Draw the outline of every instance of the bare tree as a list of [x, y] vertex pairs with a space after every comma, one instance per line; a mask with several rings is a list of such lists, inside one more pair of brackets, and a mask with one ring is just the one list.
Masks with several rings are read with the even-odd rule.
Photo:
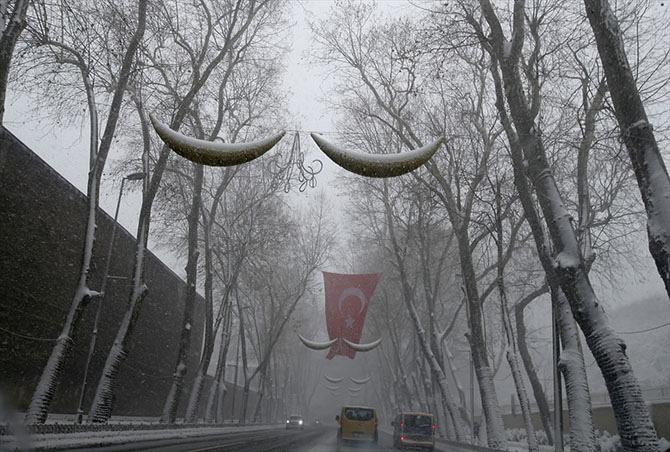
[[16, 44], [23, 30], [26, 26], [26, 17], [29, 5], [29, 0], [2, 0], [0, 3], [0, 125], [2, 125], [5, 111], [5, 102], [11, 62]]
[[[421, 76], [418, 71], [423, 65], [423, 55], [417, 39], [406, 36], [412, 25], [402, 21], [389, 28], [390, 41], [383, 44], [379, 38], [373, 39], [366, 34], [365, 27], [374, 19], [368, 8], [349, 5], [344, 12], [329, 21], [337, 26], [322, 24], [313, 28], [326, 50], [324, 58], [351, 70], [346, 72], [348, 87], [342, 89], [367, 102], [361, 107], [348, 109], [369, 120], [376, 121], [394, 135], [400, 144], [411, 149], [424, 145], [419, 135], [447, 136], [449, 144], [446, 148], [448, 156], [438, 162], [428, 162], [430, 181], [424, 175], [415, 175], [443, 204], [455, 234], [460, 264], [471, 314], [469, 318], [469, 339], [486, 420], [489, 445], [496, 448], [505, 444], [505, 437], [493, 378], [494, 370], [486, 349], [483, 324], [482, 302], [491, 291], [481, 294], [477, 284], [478, 279], [473, 258], [473, 250], [489, 232], [485, 231], [471, 239], [473, 214], [477, 191], [486, 171], [500, 129], [490, 128], [486, 121], [487, 112], [481, 100], [484, 89], [485, 76], [473, 76], [473, 96], [447, 98], [444, 85]], [[465, 133], [449, 134], [447, 130], [457, 118], [446, 108], [449, 101], [461, 104], [466, 127]], [[430, 83], [437, 92], [437, 96], [422, 97], [420, 85]], [[423, 130], [417, 127], [418, 118], [423, 118]], [[460, 157], [466, 148], [470, 158]], [[463, 130], [460, 122], [453, 130]]]
[[[272, 355], [277, 345], [284, 334], [285, 328], [301, 300], [313, 290], [313, 273], [324, 263], [330, 252], [333, 241], [333, 232], [324, 215], [325, 206], [321, 203], [309, 212], [309, 217], [300, 219], [300, 226], [292, 221], [293, 227], [288, 227], [281, 214], [266, 203], [265, 207], [274, 213], [275, 222], [279, 223], [272, 236], [273, 240], [268, 240], [270, 230], [266, 230], [263, 251], [258, 253], [256, 258], [250, 261], [249, 274], [245, 273], [243, 280], [245, 289], [249, 291], [246, 297], [250, 303], [255, 302], [255, 314], [248, 323], [249, 340], [254, 348], [257, 362], [256, 369], [245, 375], [241, 422], [246, 422], [248, 411], [248, 399], [251, 383], [256, 377], [260, 377], [259, 390], [259, 399], [263, 397], [263, 385], [270, 367]], [[273, 222], [266, 216], [264, 222], [266, 228]], [[255, 418], [260, 409], [258, 405], [253, 413]], [[284, 264], [289, 261], [293, 264], [289, 268]]]
[[[230, 1], [210, 4], [199, 1], [196, 12], [203, 15], [204, 29], [185, 27], [191, 33], [203, 33], [199, 37], [185, 36], [176, 11], [170, 11], [165, 4], [152, 23], [155, 49], [146, 49], [143, 56], [150, 64], [151, 72], [145, 71], [147, 77], [152, 76], [145, 83], [169, 94], [173, 103], [173, 113], [169, 128], [177, 131], [191, 111], [194, 101], [208, 83], [213, 72], [224, 62], [223, 77], [232, 72], [240, 61], [244, 59], [247, 50], [264, 34], [273, 10], [271, 0]], [[126, 350], [146, 287], [144, 281], [144, 257], [146, 252], [152, 209], [171, 150], [164, 144], [155, 160], [151, 177], [146, 183], [139, 219], [134, 268], [132, 274], [132, 288], [127, 309], [99, 381], [89, 417], [92, 422], [106, 422], [111, 414], [114, 389], [117, 374], [126, 354]], [[187, 62], [182, 65], [165, 64], [167, 60], [173, 59], [176, 55]], [[175, 44], [171, 47], [164, 47], [168, 37]], [[188, 74], [184, 79], [182, 71]]]
[[649, 248], [667, 292], [670, 297], [670, 195], [670, 178], [643, 103], [635, 77], [628, 61], [623, 38], [617, 19], [607, 0], [585, 0], [586, 13], [593, 31], [622, 138], [627, 148], [647, 215], [647, 228]]
[[[87, 187], [88, 205], [87, 224], [83, 247], [83, 254], [78, 285], [71, 303], [67, 318], [57, 342], [53, 349], [41, 376], [26, 415], [26, 423], [43, 423], [46, 419], [51, 401], [62, 372], [65, 358], [73, 343], [73, 334], [77, 324], [81, 317], [84, 306], [90, 301], [91, 297], [99, 295], [89, 287], [89, 274], [95, 238], [96, 220], [99, 199], [100, 181], [115, 132], [121, 109], [123, 99], [135, 60], [135, 55], [144, 34], [147, 10], [147, 0], [139, 0], [138, 5], [138, 18], [135, 30], [124, 53], [116, 85], [113, 89], [113, 95], [105, 128], [98, 146], [96, 127], [91, 128], [91, 162]], [[94, 109], [91, 105], [91, 118], [95, 117]]]
[[[571, 306], [572, 313], [585, 335], [587, 343], [598, 363], [607, 385], [624, 447], [652, 450], [657, 447], [656, 435], [640, 390], [625, 352], [625, 346], [610, 327], [602, 309], [599, 305], [585, 269], [577, 237], [563, 204], [562, 199], [548, 161], [541, 137], [535, 124], [533, 110], [536, 106], [527, 103], [518, 67], [524, 41], [525, 29], [525, 5], [523, 1], [515, 1], [512, 20], [513, 28], [512, 41], [507, 40], [496, 12], [488, 0], [480, 0], [480, 6], [491, 33], [490, 38], [480, 34], [480, 40], [491, 47], [492, 56], [499, 61], [506, 99], [511, 117], [528, 165], [528, 173], [532, 180], [554, 250], [552, 256], [561, 288]], [[579, 409], [584, 409], [582, 400]]]
[[497, 179], [495, 194], [495, 230], [494, 239], [496, 243], [497, 257], [497, 279], [503, 328], [507, 346], [506, 357], [511, 371], [517, 394], [526, 432], [529, 451], [538, 451], [539, 447], [532, 422], [529, 401], [520, 367], [516, 340], [509, 312], [505, 282], [505, 271], [504, 234], [502, 214], [502, 203], [501, 182]]

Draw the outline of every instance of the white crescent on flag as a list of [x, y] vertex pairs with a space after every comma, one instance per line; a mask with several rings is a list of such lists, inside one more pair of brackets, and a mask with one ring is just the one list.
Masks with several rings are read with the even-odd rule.
[[367, 305], [367, 299], [361, 288], [351, 287], [351, 288], [347, 288], [342, 291], [339, 297], [338, 302], [338, 308], [342, 313], [342, 303], [349, 297], [355, 297], [359, 299], [360, 303], [359, 314], [362, 312]]

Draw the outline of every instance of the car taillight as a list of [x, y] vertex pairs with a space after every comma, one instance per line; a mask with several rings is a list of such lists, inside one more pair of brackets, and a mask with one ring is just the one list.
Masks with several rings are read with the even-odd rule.
[[435, 430], [436, 430], [437, 426], [436, 424], [432, 424], [432, 429]]
[[403, 428], [404, 428], [404, 421], [401, 421], [400, 423], [400, 427]]
[[403, 437], [401, 434], [400, 439], [400, 441], [404, 441], [406, 439], [404, 435]]

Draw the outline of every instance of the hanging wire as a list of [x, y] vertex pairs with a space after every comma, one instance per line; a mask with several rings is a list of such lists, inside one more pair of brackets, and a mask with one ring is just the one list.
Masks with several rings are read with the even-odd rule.
[[628, 331], [616, 332], [619, 334], [638, 334], [652, 331], [668, 326], [670, 326], [670, 322], [669, 322], [653, 327], [641, 330], [633, 331]]

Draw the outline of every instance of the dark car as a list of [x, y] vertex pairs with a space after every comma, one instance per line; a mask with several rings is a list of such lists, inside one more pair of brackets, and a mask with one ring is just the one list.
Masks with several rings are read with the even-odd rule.
[[393, 443], [395, 447], [401, 448], [405, 447], [420, 448], [425, 448], [433, 451], [435, 442], [435, 425], [433, 415], [428, 413], [412, 412], [405, 412], [397, 415], [391, 424], [394, 428], [393, 437]]
[[299, 415], [291, 415], [286, 421], [286, 429], [303, 429], [304, 427], [304, 419]]

